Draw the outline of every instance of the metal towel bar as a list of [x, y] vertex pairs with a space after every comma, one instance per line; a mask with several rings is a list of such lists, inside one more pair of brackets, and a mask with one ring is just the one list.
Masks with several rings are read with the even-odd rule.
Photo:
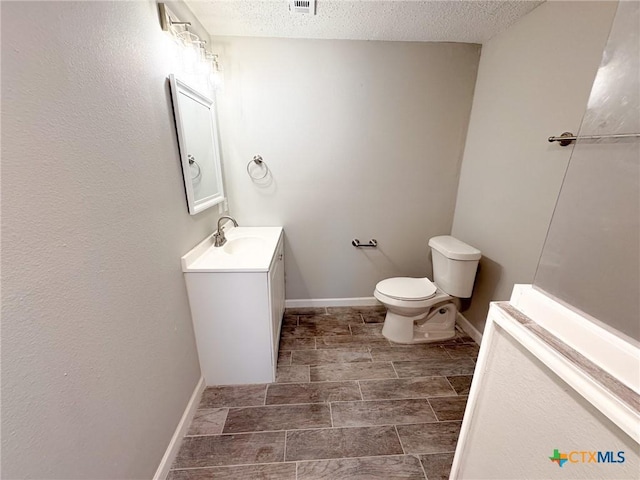
[[360, 242], [361, 241], [357, 239], [353, 239], [351, 243], [354, 247], [359, 248], [376, 248], [378, 244], [376, 239], [371, 239], [368, 243], [364, 244]]
[[590, 140], [608, 138], [636, 138], [640, 137], [640, 133], [609, 134], [603, 135], [593, 135], [577, 136], [570, 132], [565, 132], [558, 136], [552, 136], [548, 138], [548, 142], [559, 142], [561, 146], [567, 146], [576, 140], [580, 139], [581, 140], [583, 139]]

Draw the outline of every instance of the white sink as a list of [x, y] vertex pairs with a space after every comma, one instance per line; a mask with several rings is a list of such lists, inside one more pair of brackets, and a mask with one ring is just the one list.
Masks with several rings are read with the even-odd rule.
[[265, 247], [265, 241], [263, 238], [255, 236], [248, 236], [244, 237], [239, 237], [231, 239], [227, 239], [227, 241], [223, 247], [224, 252], [230, 255], [256, 255], [261, 253]]
[[214, 247], [213, 233], [181, 258], [183, 272], [267, 272], [273, 259], [279, 239], [283, 231], [282, 227], [237, 227], [231, 228], [231, 224], [227, 223], [225, 230], [226, 243], [221, 247]]

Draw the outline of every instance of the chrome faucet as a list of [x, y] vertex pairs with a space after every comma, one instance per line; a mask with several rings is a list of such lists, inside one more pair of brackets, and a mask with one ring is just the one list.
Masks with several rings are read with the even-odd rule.
[[221, 221], [225, 219], [229, 220], [233, 222], [234, 227], [238, 227], [237, 221], [231, 216], [226, 215], [222, 216], [218, 219], [217, 226], [217, 231], [214, 235], [214, 247], [221, 247], [225, 244], [227, 240], [224, 233], [224, 229], [221, 225]]

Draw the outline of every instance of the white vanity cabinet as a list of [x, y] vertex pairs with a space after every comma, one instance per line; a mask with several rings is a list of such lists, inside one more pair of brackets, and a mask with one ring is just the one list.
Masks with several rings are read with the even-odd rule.
[[282, 227], [236, 227], [227, 232], [227, 245], [214, 248], [210, 237], [182, 258], [183, 268], [191, 310], [201, 369], [207, 385], [218, 385], [264, 383], [274, 382], [285, 297], [284, 282], [284, 240]]
[[285, 308], [285, 284], [284, 261], [284, 239], [282, 235], [269, 271], [269, 276], [268, 280], [269, 284], [270, 319], [272, 351], [273, 376], [271, 381], [275, 383], [275, 369], [277, 364], [278, 352], [282, 321]]

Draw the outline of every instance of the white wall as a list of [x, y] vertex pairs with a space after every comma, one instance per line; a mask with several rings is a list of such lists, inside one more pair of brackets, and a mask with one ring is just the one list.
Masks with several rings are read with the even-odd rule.
[[[466, 413], [465, 420], [469, 422], [469, 430], [463, 450], [457, 453], [461, 468], [457, 479], [503, 479], [508, 480], [522, 478], [540, 479], [544, 478], [563, 479], [637, 479], [640, 460], [638, 444], [497, 325], [492, 345], [482, 345], [488, 355], [486, 367], [482, 376], [474, 411]], [[579, 451], [625, 451], [625, 462], [616, 464], [602, 463], [567, 463], [561, 468], [547, 457], [553, 456], [554, 448], [563, 453]], [[478, 375], [473, 382], [480, 381]]]
[[[377, 281], [390, 276], [432, 274], [427, 243], [431, 236], [450, 233], [460, 165], [480, 49], [478, 45], [383, 42], [301, 40], [213, 37], [215, 51], [221, 51], [225, 75], [225, 91], [218, 95], [221, 138], [231, 211], [243, 225], [284, 225], [286, 237], [287, 299], [351, 297], [371, 297]], [[244, 169], [254, 154], [261, 154], [271, 169], [273, 182], [266, 187], [253, 184]], [[378, 250], [359, 250], [351, 246], [351, 239], [378, 239]]]
[[483, 46], [459, 186], [452, 235], [482, 250], [483, 254], [470, 307], [464, 314], [478, 329], [483, 330], [490, 300], [507, 300], [515, 283], [532, 283], [537, 264], [572, 149], [547, 143], [547, 136], [578, 130], [616, 8], [616, 2], [546, 2], [506, 31], [493, 38]]
[[160, 29], [155, 1], [135, 2], [1, 2], [2, 16], [2, 478], [150, 478], [156, 469], [200, 375], [186, 291], [180, 267], [179, 257], [213, 230], [217, 215], [215, 208], [194, 217], [188, 216], [166, 75], [173, 70], [166, 57], [165, 35]]

